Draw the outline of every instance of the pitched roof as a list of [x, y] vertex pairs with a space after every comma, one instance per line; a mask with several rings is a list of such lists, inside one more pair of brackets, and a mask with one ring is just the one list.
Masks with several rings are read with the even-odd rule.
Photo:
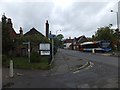
[[78, 37], [77, 40], [79, 42], [89, 41], [88, 40], [83, 34], [82, 36]]
[[72, 43], [73, 41], [73, 39], [67, 39], [63, 42], [66, 43]]
[[24, 34], [24, 36], [29, 35], [33, 35], [38, 34], [44, 36], [43, 34], [42, 34], [33, 27], [32, 30], [31, 28], [29, 32], [28, 30], [28, 32]]

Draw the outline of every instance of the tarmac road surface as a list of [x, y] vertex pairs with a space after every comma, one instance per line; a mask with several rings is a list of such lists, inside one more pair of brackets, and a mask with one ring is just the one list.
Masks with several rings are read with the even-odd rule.
[[[40, 70], [28, 70], [18, 69], [14, 69], [15, 75], [13, 79], [9, 79], [8, 81], [7, 73], [8, 69], [7, 68], [3, 68], [3, 82], [5, 87], [7, 87], [7, 83], [13, 83], [8, 87], [11, 88], [118, 88], [118, 57], [106, 56], [99, 54], [86, 53], [77, 51], [68, 50], [60, 49], [55, 56], [55, 59], [53, 63], [54, 64], [54, 68], [53, 69], [44, 71]], [[78, 70], [79, 67], [87, 63], [88, 61], [92, 63], [92, 65], [80, 70]], [[16, 74], [16, 73], [20, 73], [24, 75], [18, 76]]]

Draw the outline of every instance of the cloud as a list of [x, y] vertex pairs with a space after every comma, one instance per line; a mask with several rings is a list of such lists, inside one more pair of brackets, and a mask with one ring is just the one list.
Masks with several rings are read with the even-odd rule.
[[41, 31], [43, 34], [44, 32], [44, 25], [45, 21], [51, 12], [53, 7], [53, 4], [50, 2], [39, 2], [41, 3], [33, 2], [34, 3], [29, 2], [21, 3], [23, 2], [19, 3], [4, 3], [3, 11], [7, 14], [5, 15], [11, 18], [12, 18], [13, 24], [14, 24], [14, 28], [18, 30], [15, 31], [18, 31], [19, 27], [22, 26], [24, 28], [25, 32], [29, 30], [30, 28], [34, 27]]
[[[106, 2], [84, 2], [76, 3], [76, 2], [69, 8], [70, 9], [63, 12], [63, 17], [64, 27], [63, 29], [66, 34], [67, 38], [69, 36], [67, 35], [72, 35], [72, 37], [77, 37], [84, 34], [84, 35], [88, 36], [88, 37], [93, 35], [97, 29], [98, 27], [102, 26], [106, 26], [113, 22], [110, 21], [114, 20], [113, 21], [115, 20], [109, 16], [111, 16], [110, 14], [110, 10], [108, 10], [114, 6], [114, 5], [110, 3]], [[63, 24], [58, 24], [61, 25]]]
[[47, 2], [42, 0], [41, 2], [35, 1], [35, 2], [31, 0], [29, 1], [18, 0], [20, 1], [18, 2], [16, 2], [13, 0], [15, 2], [2, 2], [0, 5], [0, 10], [1, 16], [4, 11], [8, 17], [12, 18], [13, 23], [14, 27], [17, 32], [19, 31], [19, 27], [23, 27], [24, 31], [25, 32], [29, 31], [32, 27], [34, 27], [42, 33], [45, 34], [45, 20], [47, 19], [49, 20], [50, 28], [50, 29], [55, 35], [57, 30], [61, 30], [63, 31], [57, 33], [62, 33], [65, 37], [66, 38], [70, 36], [73, 37], [77, 37], [83, 35], [90, 37], [96, 32], [97, 28], [102, 26], [106, 26], [111, 23], [114, 25], [116, 25], [116, 17], [115, 15], [110, 13], [110, 10], [114, 8], [116, 5], [116, 3], [106, 2], [79, 2], [76, 0], [73, 3], [73, 0], [69, 0], [69, 4], [67, 0], [63, 1], [65, 2], [61, 2], [58, 0], [57, 1], [51, 0], [47, 0]]

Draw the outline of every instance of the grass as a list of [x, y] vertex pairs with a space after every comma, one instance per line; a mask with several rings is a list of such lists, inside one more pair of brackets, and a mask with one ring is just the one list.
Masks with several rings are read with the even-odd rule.
[[[45, 58], [41, 58], [43, 59], [39, 62], [37, 63], [30, 63], [28, 62], [28, 58], [26, 57], [14, 57], [13, 59], [12, 57], [14, 68], [27, 69], [35, 69], [46, 70], [50, 69], [50, 67], [48, 63], [48, 59], [44, 57]], [[7, 60], [4, 65], [5, 66], [9, 67], [9, 61], [11, 60]]]

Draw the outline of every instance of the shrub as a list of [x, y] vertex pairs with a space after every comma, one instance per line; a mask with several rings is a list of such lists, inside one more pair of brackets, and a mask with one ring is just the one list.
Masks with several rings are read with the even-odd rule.
[[30, 57], [30, 61], [33, 62], [40, 62], [41, 58], [41, 56], [36, 52], [32, 52]]
[[9, 58], [5, 55], [2, 55], [2, 63], [5, 64], [5, 63], [8, 59]]

